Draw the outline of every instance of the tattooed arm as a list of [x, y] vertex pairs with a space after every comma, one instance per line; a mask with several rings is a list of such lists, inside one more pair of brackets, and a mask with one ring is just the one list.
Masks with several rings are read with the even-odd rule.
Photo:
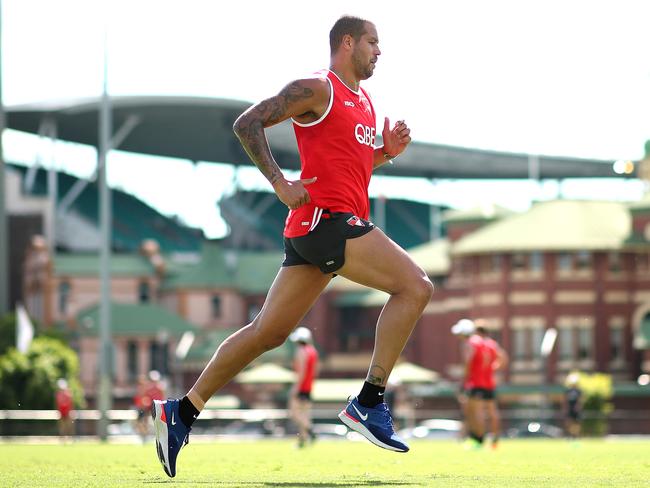
[[304, 186], [314, 182], [315, 178], [291, 181], [285, 179], [280, 168], [274, 159], [271, 153], [264, 129], [281, 122], [291, 117], [302, 123], [307, 123], [317, 120], [325, 111], [328, 105], [330, 93], [329, 85], [325, 79], [315, 78], [293, 81], [283, 88], [279, 94], [255, 104], [238, 117], [233, 126], [233, 130], [252, 161], [272, 185], [279, 199], [291, 209], [295, 209], [310, 201], [309, 195]]

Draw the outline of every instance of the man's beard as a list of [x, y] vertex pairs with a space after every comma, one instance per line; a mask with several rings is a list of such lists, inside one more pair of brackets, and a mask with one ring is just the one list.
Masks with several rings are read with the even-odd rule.
[[374, 65], [370, 62], [366, 63], [362, 62], [357, 56], [353, 56], [353, 61], [355, 69], [360, 78], [360, 79], [364, 80], [370, 78], [373, 74], [374, 69]]

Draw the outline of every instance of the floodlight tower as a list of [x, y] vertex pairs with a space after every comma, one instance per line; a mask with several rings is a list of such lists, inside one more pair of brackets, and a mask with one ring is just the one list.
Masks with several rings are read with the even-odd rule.
[[112, 370], [111, 312], [110, 308], [111, 280], [110, 276], [112, 213], [111, 193], [107, 183], [107, 157], [111, 146], [112, 118], [108, 88], [108, 25], [106, 25], [104, 39], [104, 55], [103, 86], [99, 114], [99, 131], [98, 160], [100, 222], [100, 280], [99, 337], [100, 341], [98, 405], [100, 412], [98, 431], [99, 436], [102, 441], [107, 440], [109, 419], [108, 415], [112, 402]]

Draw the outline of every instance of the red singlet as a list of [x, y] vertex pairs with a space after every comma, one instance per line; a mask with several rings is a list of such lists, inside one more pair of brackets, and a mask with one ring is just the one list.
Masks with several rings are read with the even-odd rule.
[[324, 208], [333, 212], [350, 212], [363, 219], [367, 219], [369, 215], [368, 187], [373, 167], [373, 159], [376, 128], [374, 109], [366, 92], [361, 88], [357, 91], [350, 90], [332, 71], [324, 70], [317, 74], [326, 77], [330, 85], [330, 100], [328, 108], [318, 120], [307, 124], [303, 124], [293, 121], [301, 162], [301, 179], [317, 177], [317, 181], [306, 187], [312, 202], [289, 212], [285, 224], [284, 236], [289, 238], [303, 236], [315, 228]]
[[497, 346], [496, 342], [489, 338], [483, 338], [477, 335], [472, 335], [468, 341], [473, 353], [470, 364], [469, 376], [466, 380], [465, 388], [470, 388], [495, 389], [494, 368], [494, 363], [497, 357]]
[[485, 357], [484, 362], [483, 376], [481, 379], [482, 388], [489, 389], [495, 389], [496, 385], [494, 374], [494, 366], [498, 356], [498, 345], [492, 338], [484, 338], [484, 353]]
[[316, 366], [318, 361], [318, 353], [312, 344], [307, 344], [302, 346], [302, 350], [305, 355], [305, 375], [298, 387], [298, 391], [304, 393], [309, 393], [311, 392], [316, 370]]
[[61, 418], [65, 418], [69, 416], [73, 406], [73, 399], [70, 391], [66, 390], [58, 390], [55, 395], [56, 403], [57, 408], [61, 416]]

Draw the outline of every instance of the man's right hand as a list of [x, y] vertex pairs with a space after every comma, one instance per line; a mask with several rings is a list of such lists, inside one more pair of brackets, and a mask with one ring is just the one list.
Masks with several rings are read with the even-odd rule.
[[286, 205], [289, 209], [294, 210], [310, 202], [311, 201], [310, 196], [305, 187], [306, 186], [313, 183], [317, 180], [317, 176], [312, 178], [290, 181], [283, 178], [276, 181], [273, 185], [274, 191], [282, 203]]

